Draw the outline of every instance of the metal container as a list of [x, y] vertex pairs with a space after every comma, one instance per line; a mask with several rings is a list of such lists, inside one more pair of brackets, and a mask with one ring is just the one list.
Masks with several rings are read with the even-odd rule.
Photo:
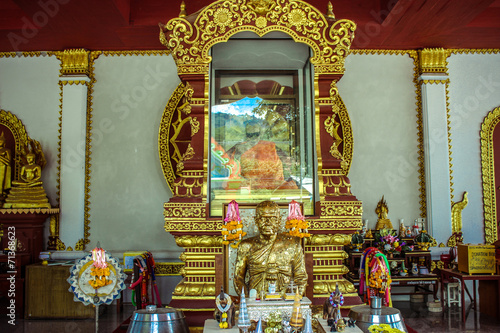
[[372, 296], [371, 299], [371, 308], [376, 309], [380, 309], [382, 306], [382, 298], [377, 296]]
[[399, 310], [395, 309], [396, 308], [382, 306], [380, 309], [374, 309], [367, 305], [363, 305], [359, 306], [352, 307], [349, 313], [349, 318], [356, 320], [356, 324], [362, 331], [367, 333], [369, 332], [368, 327], [375, 324], [388, 324], [391, 328], [396, 328], [404, 332], [408, 332], [405, 325], [404, 320]]
[[127, 333], [189, 333], [189, 329], [186, 323], [184, 313], [180, 310], [172, 308], [159, 308], [157, 309], [143, 309], [135, 311], [134, 310]]

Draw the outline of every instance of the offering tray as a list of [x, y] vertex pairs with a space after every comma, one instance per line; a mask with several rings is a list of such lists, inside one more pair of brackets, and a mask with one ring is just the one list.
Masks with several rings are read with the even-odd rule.
[[[276, 311], [280, 311], [283, 316], [291, 317], [292, 312], [293, 308], [293, 301], [278, 300], [266, 301], [252, 301], [247, 299], [247, 307], [250, 321], [258, 321], [261, 317], [263, 321], [267, 321], [269, 314]], [[308, 314], [312, 315], [311, 308], [312, 303], [307, 297], [303, 297], [300, 302], [302, 314], [305, 319]]]

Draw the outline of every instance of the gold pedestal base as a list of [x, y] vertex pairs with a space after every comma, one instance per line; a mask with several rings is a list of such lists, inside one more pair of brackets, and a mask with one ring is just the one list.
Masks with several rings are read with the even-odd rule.
[[5, 200], [2, 208], [52, 208], [47, 197], [45, 191], [41, 185], [40, 186], [28, 187], [12, 187], [9, 194]]

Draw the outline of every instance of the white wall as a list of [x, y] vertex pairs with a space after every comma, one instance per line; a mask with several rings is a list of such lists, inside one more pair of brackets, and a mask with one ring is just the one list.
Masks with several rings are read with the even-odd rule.
[[41, 56], [33, 57], [0, 58], [0, 108], [14, 114], [24, 125], [29, 137], [40, 142], [47, 162], [46, 166], [42, 172], [43, 185], [52, 206], [57, 205], [57, 163], [58, 146], [59, 114], [60, 108], [59, 97], [60, 89], [58, 85], [60, 62], [55, 56]]
[[375, 228], [377, 217], [375, 209], [383, 195], [389, 208], [388, 216], [396, 230], [399, 226], [399, 219], [403, 219], [406, 226], [410, 225], [420, 214], [418, 177], [417, 120], [415, 87], [413, 81], [414, 68], [413, 59], [407, 55], [364, 55], [352, 54], [347, 57], [345, 74], [338, 84], [340, 94], [346, 106], [351, 120], [353, 132], [353, 159], [349, 175], [352, 186], [352, 193], [363, 202], [363, 219], [369, 219], [369, 228]]
[[91, 234], [91, 249], [99, 240], [103, 248], [115, 250], [178, 250], [173, 237], [164, 230], [163, 204], [169, 200], [171, 193], [162, 173], [158, 151], [158, 135], [161, 118], [165, 107], [172, 93], [179, 83], [175, 64], [171, 56], [101, 56], [95, 62], [95, 75], [97, 81], [94, 86], [93, 111], [91, 186], [90, 196]]
[[484, 243], [484, 226], [482, 188], [482, 179], [480, 149], [480, 130], [485, 116], [496, 107], [500, 106], [500, 54], [454, 54], [449, 57], [449, 76], [450, 80], [449, 93], [451, 132], [452, 169], [454, 202], [462, 200], [463, 191], [468, 191], [468, 205], [462, 213], [464, 243]]

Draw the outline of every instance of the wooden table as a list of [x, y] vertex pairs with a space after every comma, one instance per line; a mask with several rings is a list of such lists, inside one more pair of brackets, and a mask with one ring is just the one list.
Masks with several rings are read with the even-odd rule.
[[[461, 296], [462, 316], [462, 320], [465, 324], [466, 319], [465, 298], [464, 291], [466, 291], [471, 301], [471, 308], [477, 309], [476, 296], [476, 281], [489, 280], [497, 280], [498, 290], [499, 294], [497, 299], [500, 300], [500, 275], [486, 274], [471, 274], [463, 273], [459, 271], [450, 269], [440, 269], [441, 279], [441, 298], [442, 306], [444, 306], [444, 299], [443, 294], [444, 284], [452, 278], [460, 280], [461, 284]], [[471, 295], [465, 283], [468, 279], [473, 281], [473, 298]], [[500, 318], [500, 306], [497, 313]]]

